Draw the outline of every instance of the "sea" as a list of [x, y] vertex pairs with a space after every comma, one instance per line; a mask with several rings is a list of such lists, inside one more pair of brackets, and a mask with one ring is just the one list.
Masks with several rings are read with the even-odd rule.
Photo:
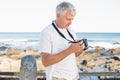
[[[24, 50], [28, 48], [33, 48], [31, 49], [38, 50], [39, 48], [39, 42], [40, 36], [40, 32], [0, 32], [0, 48], [0, 53], [5, 53], [5, 50], [3, 49], [1, 49], [1, 47], [9, 47], [18, 48]], [[78, 39], [82, 40], [80, 39], [86, 38], [88, 42], [88, 45], [94, 47], [98, 46], [103, 47], [107, 49], [113, 48], [120, 47], [120, 33], [85, 33], [77, 32], [76, 34], [78, 38]]]

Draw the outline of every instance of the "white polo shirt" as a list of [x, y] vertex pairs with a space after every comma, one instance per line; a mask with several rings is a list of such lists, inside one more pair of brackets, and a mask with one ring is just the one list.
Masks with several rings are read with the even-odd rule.
[[[42, 53], [40, 52], [45, 52], [53, 54], [56, 54], [66, 49], [70, 46], [70, 43], [59, 35], [58, 33], [52, 25], [51, 23], [49, 26], [47, 26], [41, 33], [40, 42], [39, 46], [40, 44], [40, 51], [38, 52]], [[53, 65], [46, 67], [46, 80], [52, 80], [52, 77], [62, 78], [66, 78], [67, 80], [71, 80], [75, 78], [78, 74], [78, 71], [76, 63], [76, 58], [74, 53], [72, 54], [71, 54], [65, 58], [61, 61]], [[63, 33], [66, 38], [70, 40], [72, 40], [72, 38], [71, 38], [66, 30], [67, 29], [63, 29], [57, 28], [59, 29], [61, 33]], [[69, 28], [70, 33], [75, 37], [73, 38], [76, 38], [76, 34], [72, 31]]]

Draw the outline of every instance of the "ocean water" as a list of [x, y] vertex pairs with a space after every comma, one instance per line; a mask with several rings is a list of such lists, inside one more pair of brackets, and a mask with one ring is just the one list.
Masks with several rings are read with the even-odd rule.
[[80, 40], [82, 38], [86, 38], [88, 40], [89, 46], [95, 47], [96, 46], [104, 47], [104, 48], [108, 49], [113, 48], [120, 47], [120, 33], [77, 33], [77, 36]]
[[[39, 46], [38, 48], [39, 44], [38, 44], [40, 37], [40, 32], [0, 32], [0, 47], [4, 47], [3, 46], [7, 47], [11, 47], [23, 49], [23, 50], [27, 48], [31, 48], [37, 50], [38, 50]], [[88, 41], [88, 45], [93, 47], [98, 46], [100, 46], [108, 49], [111, 48], [120, 47], [120, 33], [82, 33], [78, 32], [76, 33], [79, 40], [80, 39], [86, 38]]]
[[7, 47], [19, 48], [25, 50], [27, 48], [31, 48], [35, 50], [38, 50], [38, 42], [40, 38], [40, 33], [38, 32], [0, 32], [0, 47], [4, 47], [2, 46]]

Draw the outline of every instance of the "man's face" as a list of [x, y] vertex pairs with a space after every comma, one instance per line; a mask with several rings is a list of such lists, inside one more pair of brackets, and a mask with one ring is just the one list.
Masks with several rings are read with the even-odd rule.
[[74, 15], [70, 12], [72, 11], [68, 11], [64, 14], [66, 15], [60, 15], [57, 17], [59, 21], [61, 29], [62, 28], [68, 28], [69, 26], [72, 22], [74, 18]]

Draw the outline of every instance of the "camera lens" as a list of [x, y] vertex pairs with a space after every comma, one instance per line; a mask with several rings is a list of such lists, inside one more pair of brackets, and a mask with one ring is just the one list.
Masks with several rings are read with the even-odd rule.
[[82, 39], [85, 46], [84, 50], [88, 49], [88, 44], [87, 39]]

